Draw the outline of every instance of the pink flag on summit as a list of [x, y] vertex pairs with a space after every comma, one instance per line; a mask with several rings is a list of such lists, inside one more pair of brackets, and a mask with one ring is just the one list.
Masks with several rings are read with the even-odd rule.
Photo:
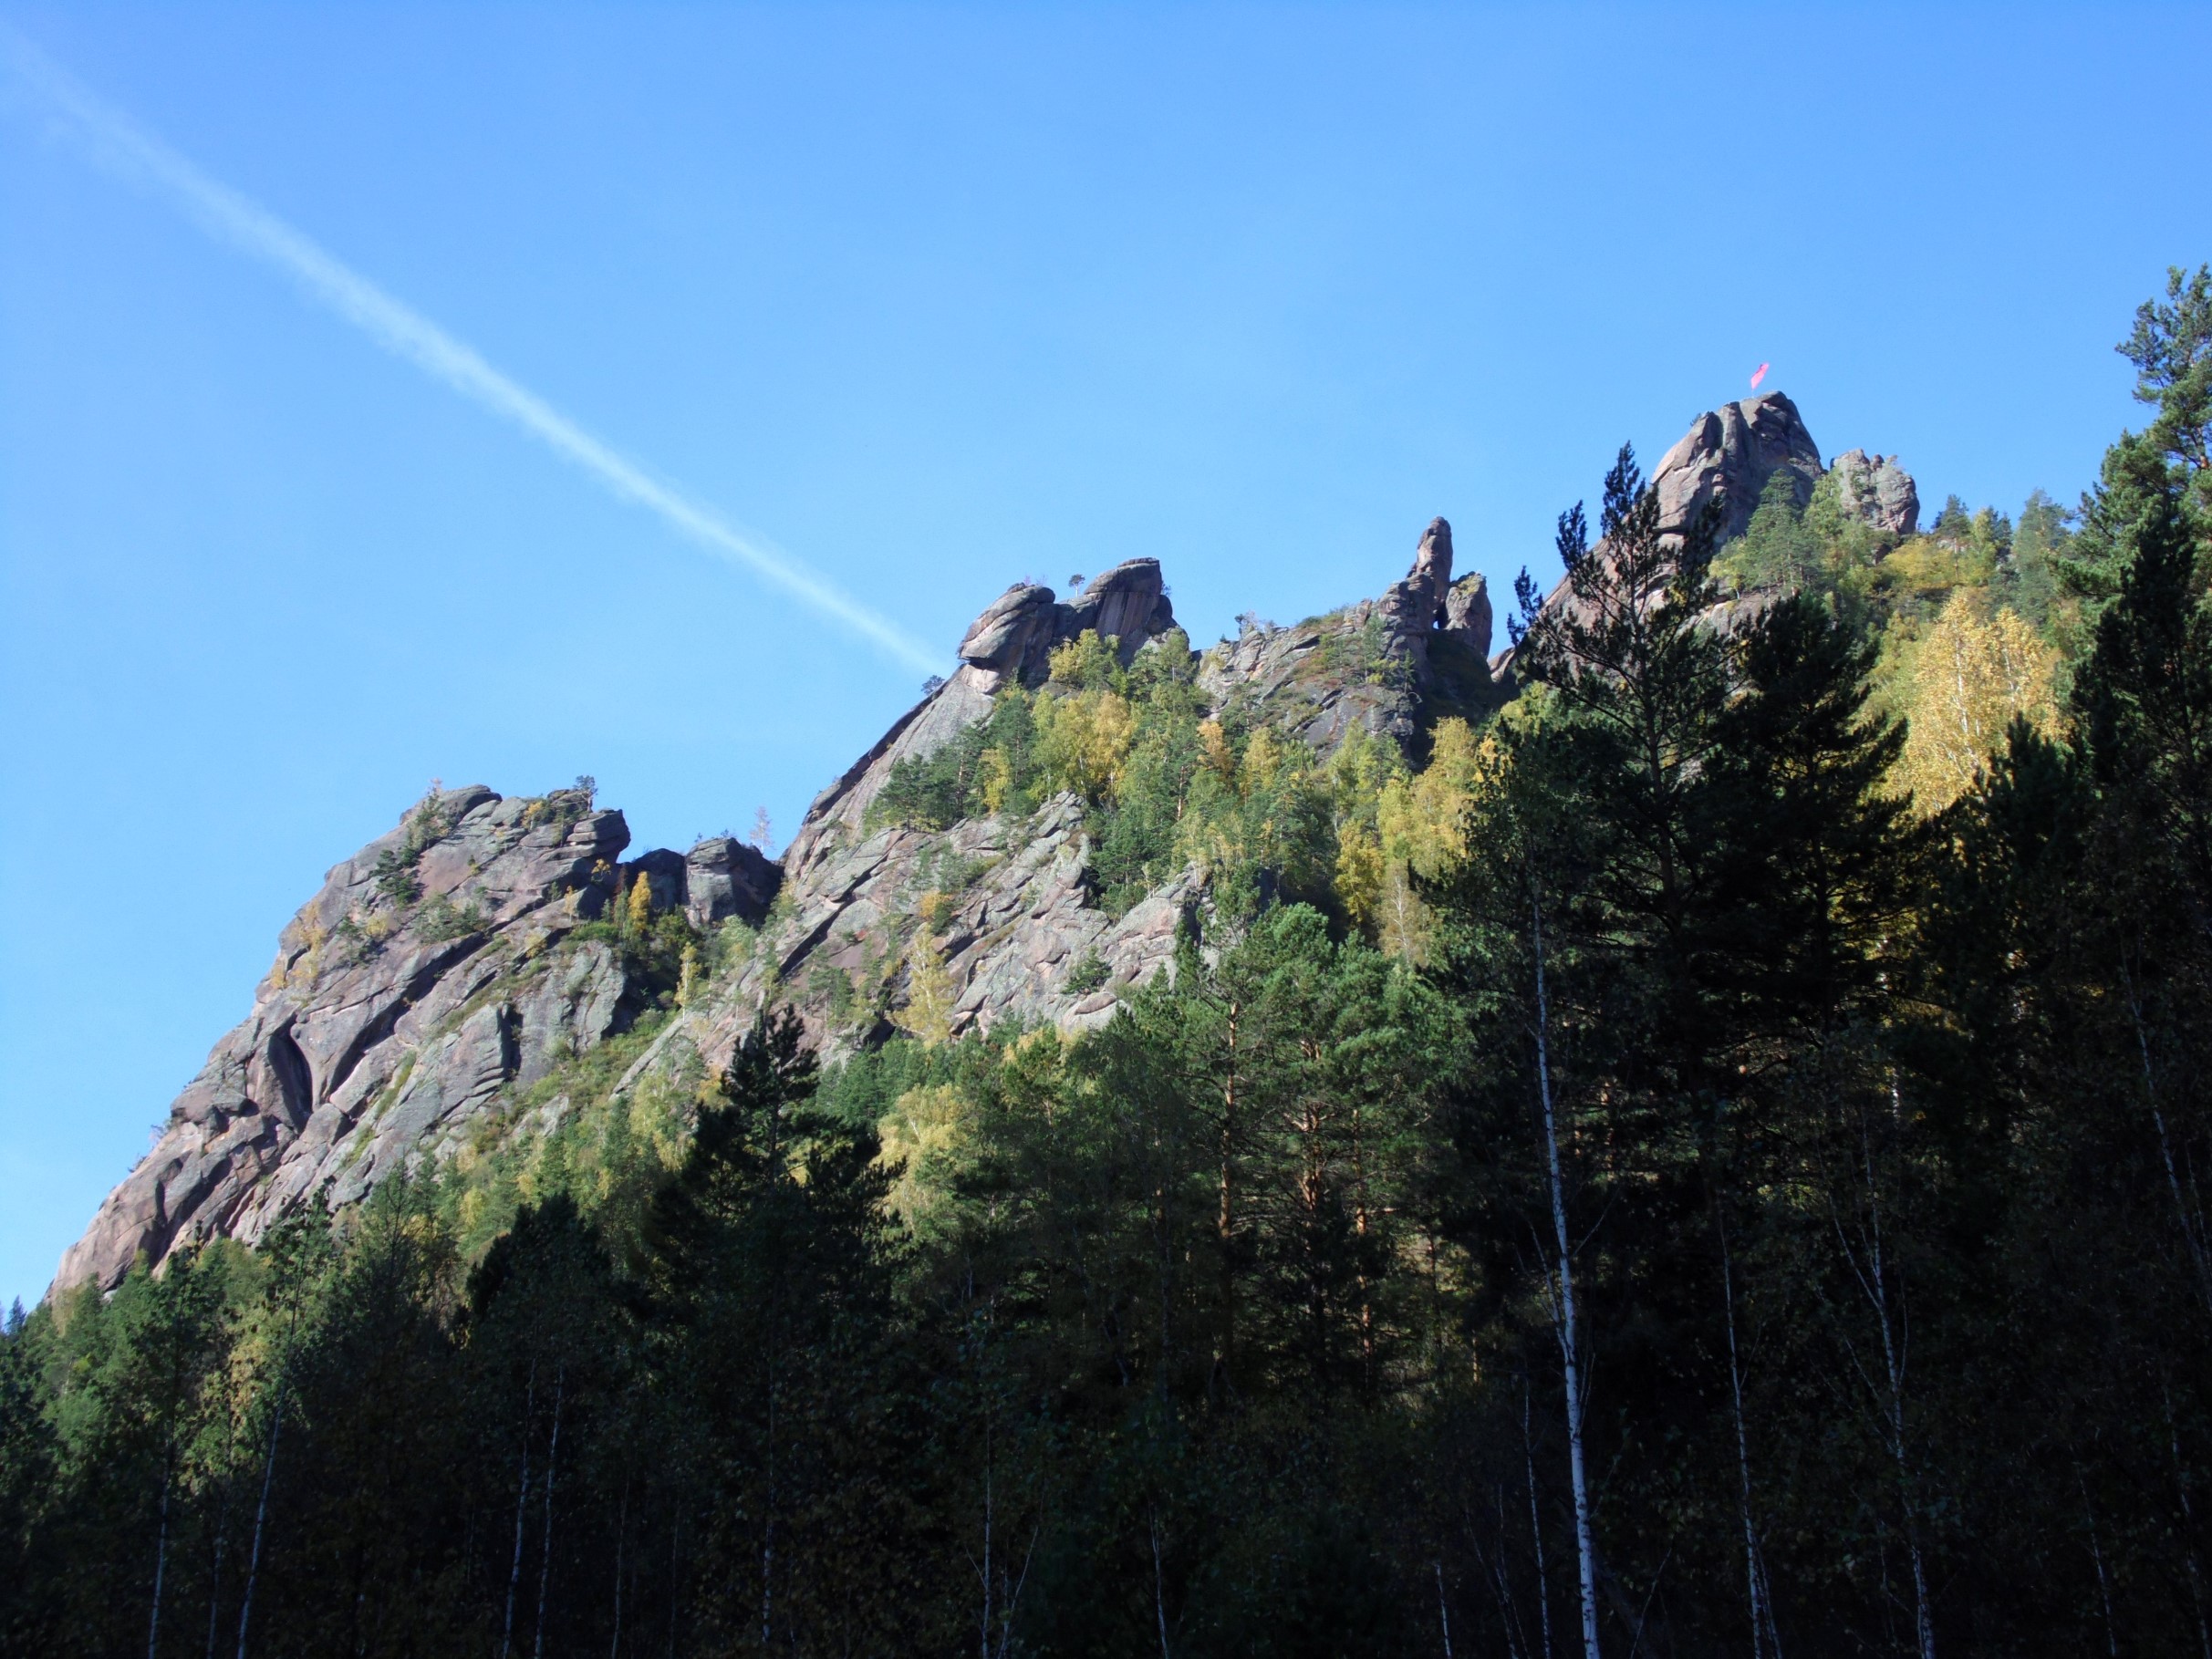
[[1750, 381], [1750, 388], [1755, 389], [1759, 387], [1768, 372], [1770, 366], [1767, 362], [1762, 362], [1751, 376]]

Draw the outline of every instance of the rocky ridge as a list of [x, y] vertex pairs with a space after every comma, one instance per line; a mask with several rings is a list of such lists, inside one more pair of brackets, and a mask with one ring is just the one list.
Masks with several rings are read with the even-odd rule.
[[[1113, 641], [1125, 666], [1144, 651], [1188, 651], [1155, 559], [1116, 565], [1066, 602], [1042, 585], [1016, 584], [985, 608], [961, 638], [959, 665], [815, 800], [780, 861], [727, 836], [622, 861], [628, 827], [581, 789], [506, 800], [483, 786], [431, 793], [401, 824], [338, 866], [288, 926], [247, 1019], [218, 1043], [147, 1154], [64, 1257], [54, 1287], [117, 1282], [134, 1260], [223, 1234], [249, 1240], [320, 1192], [333, 1206], [355, 1202], [389, 1176], [513, 1131], [525, 1091], [643, 1019], [659, 1022], [618, 1091], [720, 1068], [763, 1005], [790, 1005], [830, 1053], [888, 1036], [887, 1021], [852, 1007], [857, 986], [898, 1007], [920, 907], [930, 906], [956, 1032], [1014, 1019], [1081, 1030], [1110, 1019], [1118, 994], [1170, 962], [1179, 937], [1211, 927], [1205, 876], [1187, 868], [1115, 917], [1096, 904], [1082, 803], [1059, 795], [1023, 819], [985, 816], [937, 831], [872, 824], [869, 810], [900, 760], [927, 755], [988, 717], [1002, 689], [1043, 684], [1052, 649], [1089, 631]], [[1410, 569], [1378, 596], [1288, 627], [1246, 618], [1237, 637], [1191, 657], [1197, 686], [1214, 714], [1265, 722], [1327, 754], [1356, 729], [1418, 749], [1428, 726], [1449, 713], [1480, 717], [1511, 694], [1510, 649], [1491, 658], [1492, 605], [1481, 575], [1454, 577], [1451, 525], [1438, 517], [1421, 534]], [[1653, 472], [1668, 527], [1677, 531], [1716, 497], [1736, 534], [1778, 469], [1795, 473], [1802, 503], [1824, 469], [1794, 404], [1772, 392], [1702, 416]], [[605, 919], [641, 881], [655, 909], [732, 943], [720, 975], [679, 993], [648, 981]], [[1891, 458], [1841, 456], [1849, 501], [1878, 525], [1909, 529], [1918, 512], [1914, 484]]]

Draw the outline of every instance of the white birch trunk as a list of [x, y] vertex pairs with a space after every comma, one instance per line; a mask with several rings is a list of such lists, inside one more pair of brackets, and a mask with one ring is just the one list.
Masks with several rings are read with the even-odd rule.
[[1548, 1060], [1548, 1011], [1540, 904], [1532, 898], [1532, 910], [1537, 1004], [1537, 1054], [1549, 1188], [1557, 1251], [1558, 1332], [1563, 1356], [1578, 1561], [1581, 1617], [1585, 1659], [1599, 1659], [1594, 1553], [1585, 1465], [1579, 1337], [1572, 1267], [1572, 1250]]
[[524, 1535], [529, 1482], [529, 1440], [534, 1412], [535, 1364], [533, 1361], [527, 1382], [515, 1527], [509, 1582], [506, 1592], [501, 1650], [502, 1659], [511, 1652], [514, 1603], [518, 1590], [524, 1543]]
[[278, 1447], [285, 1405], [285, 1388], [280, 1379], [276, 1392], [271, 1436], [265, 1461], [265, 1477], [258, 1502], [249, 1560], [249, 1571], [242, 1602], [236, 1659], [246, 1659], [251, 1609], [257, 1581], [257, 1574], [273, 1475]]
[[1766, 1575], [1755, 1522], [1740, 1364], [1733, 1302], [1731, 1262], [1723, 1221], [1716, 1212], [1716, 1228], [1720, 1248], [1732, 1404], [1739, 1476], [1739, 1495], [1749, 1600], [1752, 1627], [1752, 1659], [1765, 1659], [1769, 1650], [1780, 1659], [1781, 1648], [1769, 1602]]
[[545, 1483], [545, 1509], [541, 1553], [541, 1576], [537, 1601], [533, 1659], [543, 1659], [545, 1606], [549, 1580], [554, 1492], [565, 1385], [565, 1367], [556, 1367], [556, 1400], [550, 1437], [548, 1461]]
[[153, 1581], [148, 1651], [149, 1659], [157, 1659], [159, 1632], [165, 1563], [167, 1523], [172, 1478], [171, 1459], [165, 1454], [158, 1522], [156, 1568]]

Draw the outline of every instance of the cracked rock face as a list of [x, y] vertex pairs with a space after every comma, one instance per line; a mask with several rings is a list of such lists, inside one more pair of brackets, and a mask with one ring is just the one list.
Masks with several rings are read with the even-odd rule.
[[1792, 401], [1779, 391], [1729, 405], [1699, 417], [1661, 460], [1648, 481], [1659, 496], [1662, 529], [1678, 534], [1716, 498], [1724, 503], [1719, 543], [1742, 534], [1771, 476], [1780, 470], [1793, 474], [1797, 503], [1802, 508], [1823, 471], [1819, 451]]
[[112, 1286], [141, 1250], [157, 1262], [172, 1249], [225, 1233], [252, 1242], [272, 1221], [323, 1189], [334, 1203], [349, 1202], [481, 1113], [509, 1081], [545, 1072], [550, 1054], [589, 1048], [617, 1027], [625, 982], [618, 960], [602, 945], [565, 946], [565, 936], [608, 904], [628, 832], [620, 813], [593, 810], [579, 794], [513, 801], [477, 786], [428, 798], [403, 824], [330, 871], [322, 890], [282, 930], [277, 958], [246, 1020], [217, 1043], [200, 1073], [178, 1096], [155, 1146], [101, 1206], [86, 1235], [66, 1253], [54, 1285], [63, 1291], [88, 1278]]
[[1490, 623], [1486, 585], [1480, 574], [1453, 584], [1451, 526], [1439, 516], [1422, 533], [1408, 573], [1379, 596], [1284, 629], [1262, 623], [1205, 653], [1197, 683], [1220, 713], [1238, 707], [1299, 737], [1323, 754], [1333, 752], [1355, 729], [1410, 744], [1419, 734], [1425, 704], [1441, 693], [1459, 705], [1481, 702], [1490, 692], [1490, 679], [1483, 659]]

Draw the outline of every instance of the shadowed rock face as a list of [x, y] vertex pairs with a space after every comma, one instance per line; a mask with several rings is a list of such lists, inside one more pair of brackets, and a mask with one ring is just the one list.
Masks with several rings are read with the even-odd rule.
[[684, 857], [684, 887], [680, 900], [692, 925], [704, 932], [731, 918], [755, 924], [765, 916], [782, 884], [783, 868], [756, 848], [728, 835], [702, 839]]

